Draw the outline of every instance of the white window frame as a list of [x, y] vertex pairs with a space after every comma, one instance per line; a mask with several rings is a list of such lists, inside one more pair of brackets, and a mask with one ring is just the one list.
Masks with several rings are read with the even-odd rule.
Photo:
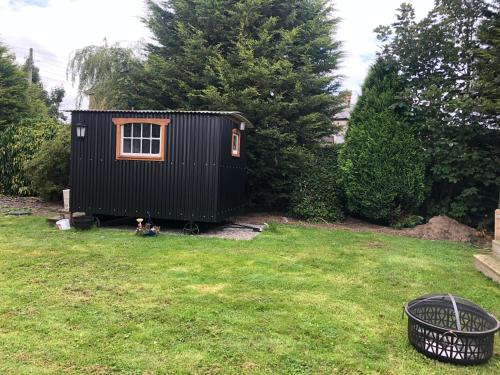
[[[140, 122], [134, 122], [121, 125], [120, 156], [130, 157], [153, 158], [157, 158], [161, 156], [161, 147], [163, 143], [161, 125], [154, 124], [150, 123]], [[158, 140], [159, 144], [158, 153], [142, 153], [142, 140], [149, 140], [150, 144], [150, 150], [152, 150], [152, 146], [153, 140]], [[141, 152], [137, 153], [133, 152], [133, 140], [139, 140], [140, 144]], [[131, 152], [124, 152], [124, 143], [125, 139], [131, 140]], [[143, 135], [143, 125], [150, 125], [150, 137], [144, 137]], [[136, 125], [140, 125], [140, 134], [139, 138], [134, 136], [134, 128]], [[125, 137], [125, 128], [127, 125], [131, 125], [131, 133], [130, 137]], [[160, 133], [159, 137], [153, 137], [153, 126], [158, 127]]]
[[[231, 156], [234, 157], [240, 157], [241, 153], [241, 131], [236, 128], [232, 130], [231, 139]], [[234, 141], [236, 135], [237, 142]], [[236, 148], [235, 150], [235, 146], [236, 144]]]
[[[116, 150], [115, 154], [116, 160], [134, 160], [157, 161], [165, 161], [165, 129], [170, 123], [170, 119], [166, 118], [112, 118], [112, 121], [115, 125], [116, 130], [115, 132]], [[153, 140], [159, 140], [160, 146], [159, 153], [133, 153], [133, 140], [139, 140], [141, 145], [141, 152], [142, 150], [142, 140], [149, 140], [151, 149]], [[143, 125], [160, 126], [160, 137], [153, 137], [152, 129], [149, 137], [143, 137]], [[124, 152], [124, 139], [131, 139], [131, 152]], [[140, 137], [133, 136], [133, 126], [136, 124], [140, 125], [141, 129], [141, 133]], [[132, 125], [131, 131], [131, 135], [127, 137], [125, 135], [125, 125]]]

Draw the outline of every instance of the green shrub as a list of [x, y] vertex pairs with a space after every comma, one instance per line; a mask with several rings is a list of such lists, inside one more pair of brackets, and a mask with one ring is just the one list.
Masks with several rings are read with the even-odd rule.
[[19, 123], [6, 125], [0, 133], [0, 191], [5, 194], [14, 195], [29, 195], [33, 193], [32, 186], [23, 169], [25, 163], [32, 158], [45, 140], [53, 138], [61, 124], [56, 120], [46, 116], [35, 118], [29, 118], [22, 120]]
[[392, 226], [395, 228], [399, 229], [408, 228], [412, 228], [416, 226], [424, 223], [424, 219], [422, 216], [414, 215], [408, 215], [397, 220]]
[[62, 190], [68, 187], [69, 183], [69, 170], [70, 152], [71, 136], [69, 126], [63, 126], [58, 129], [56, 136], [53, 139], [45, 140], [32, 159], [25, 162], [24, 169], [26, 175], [31, 182], [34, 190], [38, 195], [47, 200], [60, 200], [62, 195]]
[[497, 208], [500, 189], [500, 130], [480, 128], [476, 126], [465, 125], [453, 127], [447, 126], [433, 127], [428, 144], [432, 143], [432, 147], [427, 147], [428, 162], [426, 182], [429, 193], [424, 204], [426, 216], [447, 215], [467, 225], [479, 228], [493, 228], [493, 211]]
[[290, 213], [292, 216], [315, 222], [320, 221], [327, 221], [332, 222], [341, 220], [344, 216], [340, 190], [338, 186], [337, 147], [333, 146], [326, 146], [318, 149], [304, 170], [292, 194]]
[[388, 61], [378, 60], [371, 70], [363, 88], [363, 92], [352, 113], [345, 143], [339, 156], [342, 184], [347, 202], [347, 207], [350, 212], [377, 222], [396, 223], [400, 218], [410, 214], [419, 208], [424, 198], [424, 166], [421, 147], [412, 127], [406, 122], [404, 105], [398, 101], [396, 93], [401, 90], [397, 74], [397, 65]]

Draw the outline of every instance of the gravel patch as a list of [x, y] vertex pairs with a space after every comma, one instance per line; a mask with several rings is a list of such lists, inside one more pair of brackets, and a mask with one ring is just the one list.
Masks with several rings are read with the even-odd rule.
[[[196, 237], [216, 238], [238, 240], [251, 240], [260, 234], [268, 225], [260, 225], [239, 223], [235, 225], [231, 224], [220, 224], [205, 226], [201, 225], [200, 232]], [[160, 235], [184, 235], [182, 225], [175, 225], [169, 226], [169, 224], [164, 222], [158, 223], [155, 220], [155, 225], [159, 224], [160, 228]], [[105, 222], [101, 224], [102, 229], [111, 229], [125, 231], [129, 232], [132, 235], [134, 235], [136, 227], [128, 223], [123, 225], [106, 225]], [[240, 226], [244, 225], [250, 226], [248, 228]], [[256, 227], [256, 231], [252, 229]]]
[[230, 225], [222, 225], [216, 228], [200, 234], [200, 236], [207, 237], [212, 237], [228, 239], [241, 240], [251, 240], [257, 236], [265, 229], [266, 225], [262, 224], [258, 225], [252, 224], [254, 225], [248, 224], [238, 223], [238, 224], [250, 226], [257, 228], [258, 230], [254, 230], [250, 228], [238, 227]]

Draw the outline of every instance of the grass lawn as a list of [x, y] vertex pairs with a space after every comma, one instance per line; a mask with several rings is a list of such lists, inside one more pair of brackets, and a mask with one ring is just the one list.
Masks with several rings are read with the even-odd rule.
[[402, 304], [422, 294], [443, 291], [469, 298], [500, 317], [500, 287], [474, 270], [472, 257], [475, 249], [469, 246], [377, 234], [310, 228], [288, 225], [275, 225], [252, 241], [240, 241], [165, 235], [155, 238], [138, 238], [126, 231], [101, 229], [84, 232], [59, 232], [49, 227], [41, 217], [17, 218], [0, 217], [0, 374], [80, 373], [85, 374], [241, 373], [416, 374], [500, 374], [499, 335], [494, 357], [486, 366], [459, 367], [430, 360], [414, 351], [407, 341], [406, 318], [402, 319]]

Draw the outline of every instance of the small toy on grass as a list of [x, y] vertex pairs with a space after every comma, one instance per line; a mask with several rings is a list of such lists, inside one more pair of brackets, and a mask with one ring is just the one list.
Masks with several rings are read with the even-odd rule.
[[136, 229], [136, 235], [143, 236], [154, 236], [159, 234], [160, 232], [160, 227], [158, 226], [154, 226], [149, 212], [148, 210], [147, 214], [148, 216], [145, 225], [141, 224], [143, 223], [144, 219], [140, 218], [136, 219], [138, 223], [138, 225]]

